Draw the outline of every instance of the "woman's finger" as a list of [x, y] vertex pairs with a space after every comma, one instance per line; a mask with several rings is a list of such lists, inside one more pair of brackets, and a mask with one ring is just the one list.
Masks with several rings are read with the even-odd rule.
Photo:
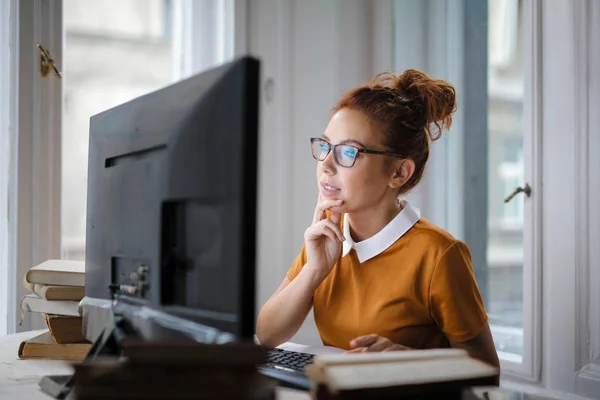
[[361, 353], [366, 351], [366, 348], [364, 347], [357, 347], [359, 348], [350, 349], [352, 350], [348, 350], [344, 353]]
[[410, 348], [400, 345], [394, 344], [394, 345], [383, 350], [381, 351], [385, 352], [394, 351], [399, 351], [410, 350]]
[[328, 226], [323, 226], [322, 229], [322, 234], [330, 238], [334, 241], [340, 241], [340, 240], [337, 234]]
[[313, 223], [313, 225], [317, 222], [323, 219], [324, 214], [324, 210], [320, 209], [319, 205], [320, 205], [322, 200], [320, 190], [319, 192], [317, 204], [314, 212], [312, 225]]
[[339, 240], [340, 240], [342, 243], [345, 239], [338, 222], [338, 224], [334, 223], [331, 219], [326, 219], [319, 222], [319, 224], [322, 224], [328, 226], [331, 230], [335, 232]]
[[383, 351], [388, 348], [394, 347], [394, 343], [389, 340], [388, 339], [383, 337], [379, 337], [376, 341], [376, 342], [371, 345], [367, 347], [367, 352], [379, 352]]
[[340, 241], [339, 235], [327, 224], [318, 224], [308, 228], [305, 234], [305, 240], [315, 240], [323, 236], [326, 236], [330, 238], [334, 241]]
[[325, 211], [329, 209], [334, 207], [339, 206], [343, 203], [343, 200], [337, 200], [330, 199], [324, 200], [319, 202], [316, 207], [313, 219], [313, 224], [325, 219]]
[[365, 347], [368, 347], [376, 342], [379, 337], [377, 334], [370, 334], [368, 335], [360, 336], [352, 340], [351, 339], [350, 346], [352, 348]]
[[341, 213], [333, 212], [330, 218], [333, 223], [337, 225], [339, 225], [341, 220]]
[[339, 225], [334, 224], [330, 219], [324, 219], [315, 224], [308, 228], [305, 234], [305, 239], [315, 239], [319, 237], [323, 232], [319, 227], [327, 227], [336, 235], [332, 239], [342, 242], [345, 240], [340, 228]]

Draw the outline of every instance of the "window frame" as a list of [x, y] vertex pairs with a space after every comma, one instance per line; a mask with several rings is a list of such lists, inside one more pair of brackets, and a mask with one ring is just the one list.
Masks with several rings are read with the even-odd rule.
[[175, 25], [179, 27], [183, 34], [175, 39], [173, 57], [175, 65], [175, 79], [184, 79], [198, 72], [231, 60], [234, 56], [242, 53], [245, 48], [241, 43], [240, 34], [245, 28], [245, 12], [246, 2], [238, 0], [239, 4], [234, 0], [214, 0], [210, 2], [200, 2], [192, 0], [174, 0]]
[[14, 332], [16, 319], [15, 286], [10, 283], [15, 282], [14, 272], [16, 241], [16, 179], [15, 175], [17, 135], [18, 122], [17, 118], [18, 84], [18, 61], [15, 50], [18, 44], [18, 0], [10, 0], [0, 3], [0, 44], [1, 52], [7, 56], [0, 57], [0, 210], [7, 210], [0, 215], [0, 294], [0, 336]]
[[542, 213], [543, 206], [542, 197], [542, 129], [541, 118], [542, 106], [541, 102], [542, 92], [541, 53], [542, 48], [541, 21], [541, 0], [523, 0], [524, 78], [524, 130], [523, 138], [524, 184], [528, 182], [532, 189], [530, 198], [524, 197], [523, 252], [524, 256], [523, 267], [523, 339], [524, 347], [523, 362], [519, 364], [507, 362], [501, 363], [505, 375], [516, 377], [532, 382], [541, 381], [542, 319]]
[[62, 64], [62, 33], [56, 29], [62, 25], [62, 0], [34, 0], [24, 2], [18, 1], [14, 9], [16, 40], [17, 45], [10, 54], [18, 60], [18, 78], [13, 81], [16, 86], [14, 90], [15, 142], [11, 176], [14, 180], [10, 187], [14, 207], [10, 208], [12, 223], [10, 227], [13, 239], [10, 244], [9, 254], [13, 254], [9, 263], [8, 318], [8, 333], [44, 328], [45, 324], [41, 316], [33, 313], [18, 313], [20, 301], [28, 292], [23, 285], [23, 277], [29, 268], [45, 260], [60, 258], [60, 198], [61, 162], [56, 162], [61, 156], [61, 128], [60, 103], [62, 96], [61, 81], [53, 74], [43, 78], [39, 71], [39, 51], [36, 44], [42, 44], [50, 53], [59, 70]]

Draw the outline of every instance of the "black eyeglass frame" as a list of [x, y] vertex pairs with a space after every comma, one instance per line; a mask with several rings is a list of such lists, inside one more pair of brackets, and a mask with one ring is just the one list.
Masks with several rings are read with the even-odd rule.
[[[381, 151], [376, 150], [366, 149], [360, 148], [350, 144], [341, 143], [341, 144], [334, 145], [330, 143], [326, 140], [322, 138], [310, 138], [311, 146], [311, 152], [315, 160], [320, 161], [324, 161], [333, 150], [334, 158], [335, 162], [340, 166], [346, 168], [350, 168], [354, 166], [358, 155], [358, 153], [372, 154], [379, 155], [383, 155], [398, 158], [406, 158], [405, 156], [398, 153]], [[339, 162], [337, 152], [334, 150], [339, 146], [346, 146], [354, 148], [357, 152], [352, 161], [352, 164], [349, 166], [343, 165]], [[328, 150], [323, 159], [319, 160], [314, 154], [313, 150], [313, 146], [315, 142], [322, 142], [328, 144]]]

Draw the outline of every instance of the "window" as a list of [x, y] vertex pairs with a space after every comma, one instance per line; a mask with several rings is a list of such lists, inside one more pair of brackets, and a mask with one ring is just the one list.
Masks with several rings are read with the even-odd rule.
[[117, 8], [111, 0], [99, 0], [92, 2], [83, 2], [76, 0], [65, 0], [63, 7], [64, 18], [63, 87], [62, 206], [62, 257], [68, 259], [85, 259], [86, 205], [89, 118], [93, 115], [167, 85], [180, 77], [174, 58], [173, 37], [181, 32], [173, 32], [173, 2], [160, 0], [122, 0]]
[[497, 349], [503, 358], [521, 362], [523, 354], [523, 229], [524, 217], [523, 197], [517, 196], [507, 203], [503, 201], [513, 190], [524, 185], [523, 142], [523, 100], [522, 31], [521, 24], [523, 19], [518, 0], [488, 0], [488, 87], [488, 238], [487, 253], [488, 283], [488, 314]]
[[87, 169], [89, 118], [93, 115], [160, 88], [180, 79], [224, 61], [233, 56], [232, 1], [194, 2], [190, 0], [122, 0], [116, 8], [113, 0], [98, 0], [91, 2], [64, 0], [63, 10], [64, 42], [63, 92], [62, 203], [61, 253], [64, 259], [85, 259]]
[[408, 0], [396, 0], [394, 6], [394, 60], [397, 73], [409, 68], [420, 68], [436, 77], [446, 79], [456, 86], [459, 106], [451, 131], [433, 145], [429, 168], [419, 190], [410, 199], [422, 210], [422, 215], [445, 228], [456, 237], [467, 242], [471, 250], [475, 272], [485, 303], [496, 347], [503, 362], [503, 369], [533, 376], [531, 322], [524, 323], [533, 317], [533, 307], [525, 307], [533, 300], [524, 298], [524, 279], [533, 267], [532, 248], [524, 250], [524, 240], [534, 234], [526, 219], [525, 194], [520, 193], [507, 203], [504, 198], [527, 182], [524, 160], [530, 157], [525, 146], [526, 100], [524, 43], [528, 40], [524, 26], [524, 12], [532, 3], [528, 0], [490, 0], [486, 2], [447, 0], [443, 2], [431, 0], [416, 3]]

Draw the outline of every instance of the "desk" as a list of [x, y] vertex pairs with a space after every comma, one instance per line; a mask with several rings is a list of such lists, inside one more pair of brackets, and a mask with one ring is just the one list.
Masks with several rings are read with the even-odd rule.
[[[38, 383], [44, 375], [52, 375], [69, 374], [74, 371], [69, 362], [56, 360], [18, 360], [18, 348], [21, 342], [44, 332], [44, 330], [31, 331], [0, 337], [0, 399], [39, 400], [47, 400], [52, 399], [39, 389]], [[281, 388], [277, 388], [277, 400], [307, 400], [311, 397], [305, 392]]]
[[[25, 332], [8, 336], [0, 337], [0, 399], [37, 400], [48, 400], [53, 399], [39, 389], [38, 383], [44, 375], [50, 375], [71, 374], [73, 370], [69, 362], [54, 360], [18, 360], [18, 347], [22, 341], [38, 335], [45, 330]], [[492, 390], [494, 396], [488, 396], [489, 398], [514, 400], [519, 399], [533, 399], [537, 400], [550, 399], [550, 397], [534, 396], [527, 396], [522, 393], [500, 390]], [[310, 396], [305, 392], [282, 388], [278, 388], [276, 399], [281, 400], [310, 400]], [[292, 344], [281, 345], [286, 349], [316, 353], [323, 353], [336, 352], [336, 349], [328, 349], [321, 346], [307, 346]], [[484, 399], [483, 390], [477, 392], [478, 398]]]

